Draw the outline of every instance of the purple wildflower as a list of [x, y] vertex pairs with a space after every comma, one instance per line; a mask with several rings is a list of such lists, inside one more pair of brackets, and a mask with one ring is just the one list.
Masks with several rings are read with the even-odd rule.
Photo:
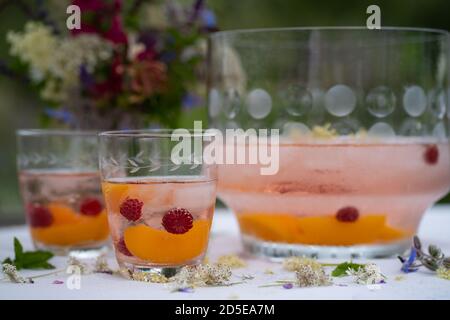
[[409, 257], [406, 259], [399, 259], [402, 261], [402, 265], [401, 269], [404, 273], [408, 273], [417, 271], [419, 267], [415, 264], [416, 259], [417, 255], [417, 250], [413, 247], [412, 246], [411, 251]]
[[182, 101], [182, 105], [184, 109], [188, 110], [195, 107], [200, 106], [202, 102], [202, 99], [198, 96], [194, 94], [190, 93], [188, 93], [183, 97]]
[[66, 110], [57, 110], [49, 108], [48, 108], [44, 110], [46, 115], [56, 120], [62, 121], [64, 123], [69, 124], [74, 123], [74, 119], [73, 114]]
[[194, 23], [203, 10], [202, 11], [204, 4], [204, 0], [196, 0], [193, 6], [192, 13], [189, 20], [189, 23]]
[[201, 20], [203, 24], [204, 27], [208, 29], [212, 29], [216, 28], [217, 24], [215, 15], [212, 11], [208, 9], [204, 9], [201, 13]]
[[283, 288], [286, 289], [292, 289], [293, 288], [293, 284], [291, 283], [285, 283], [287, 284], [283, 284]]
[[92, 75], [87, 70], [85, 65], [81, 65], [80, 68], [79, 75], [80, 81], [83, 87], [89, 89], [95, 84], [95, 81]]
[[54, 282], [53, 280], [53, 284], [64, 284], [64, 281], [59, 280], [55, 280]]

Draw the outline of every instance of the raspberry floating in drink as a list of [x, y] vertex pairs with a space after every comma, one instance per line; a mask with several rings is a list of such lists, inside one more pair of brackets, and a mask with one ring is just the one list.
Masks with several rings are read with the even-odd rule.
[[193, 218], [189, 211], [183, 208], [175, 208], [168, 211], [164, 216], [162, 220], [162, 224], [167, 231], [174, 234], [182, 234], [188, 232], [193, 226]]
[[142, 211], [143, 203], [137, 199], [132, 199], [128, 198], [121, 204], [120, 208], [120, 212], [122, 216], [131, 221], [136, 221], [140, 219], [142, 215]]
[[128, 249], [124, 240], [123, 237], [116, 243], [116, 247], [118, 251], [127, 256], [132, 256], [132, 254]]
[[41, 205], [37, 204], [29, 204], [28, 207], [28, 212], [30, 224], [33, 227], [37, 227], [41, 228], [48, 227], [52, 224], [54, 219], [49, 210], [45, 207]]
[[354, 207], [349, 206], [347, 207], [342, 208], [337, 212], [336, 217], [336, 219], [341, 222], [355, 222], [359, 217], [359, 210]]
[[433, 165], [437, 164], [439, 157], [439, 150], [437, 146], [435, 145], [428, 145], [426, 149], [424, 154], [424, 158], [427, 163], [431, 165]]
[[82, 201], [82, 202], [80, 206], [80, 213], [84, 215], [91, 216], [95, 216], [99, 215], [102, 211], [103, 210], [103, 206], [99, 200], [95, 198], [87, 198]]

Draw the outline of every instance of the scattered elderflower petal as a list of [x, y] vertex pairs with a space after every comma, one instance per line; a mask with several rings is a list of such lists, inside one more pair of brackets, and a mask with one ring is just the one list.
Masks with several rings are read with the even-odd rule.
[[169, 279], [163, 275], [158, 273], [148, 273], [140, 271], [136, 271], [134, 272], [130, 272], [130, 278], [133, 280], [151, 283], [168, 283]]
[[403, 276], [397, 276], [393, 279], [396, 281], [401, 281], [405, 280], [405, 277]]
[[323, 126], [314, 126], [311, 133], [313, 137], [318, 138], [332, 138], [338, 136], [338, 135], [335, 129], [333, 128], [331, 128], [331, 124], [328, 123]]
[[442, 266], [438, 268], [436, 272], [438, 277], [443, 279], [450, 280], [450, 269], [445, 268], [445, 267]]
[[73, 267], [78, 268], [79, 271], [82, 275], [91, 273], [87, 264], [82, 262], [78, 259], [72, 256], [70, 256], [67, 263], [68, 268], [70, 267], [75, 268]]
[[285, 283], [287, 284], [283, 284], [283, 288], [286, 289], [292, 289], [293, 288], [293, 284], [291, 283]]
[[240, 299], [239, 295], [235, 294], [232, 294], [227, 298], [231, 300], [236, 300]]
[[194, 291], [194, 289], [190, 287], [185, 287], [181, 288], [177, 288], [176, 292], [189, 293], [195, 292]]
[[230, 255], [224, 255], [218, 258], [217, 263], [219, 265], [227, 266], [228, 267], [232, 269], [238, 268], [242, 268], [247, 266], [247, 263], [241, 259], [241, 258], [236, 255]]
[[112, 274], [114, 273], [112, 269], [110, 268], [105, 255], [100, 255], [96, 260], [95, 262], [94, 273], [101, 273]]
[[385, 283], [386, 277], [382, 274], [380, 269], [377, 265], [373, 263], [368, 263], [364, 267], [357, 270], [350, 269], [346, 272], [350, 275], [354, 277], [354, 281], [359, 284], [365, 284], [365, 285]]
[[271, 275], [275, 274], [273, 270], [270, 269], [266, 269], [264, 272], [264, 274]]
[[246, 280], [253, 280], [255, 277], [253, 275], [247, 274], [242, 274], [240, 277], [241, 279], [245, 281]]
[[8, 278], [11, 282], [20, 283], [34, 283], [34, 281], [30, 278], [23, 277], [17, 270], [17, 269], [14, 265], [6, 263], [5, 263], [3, 264], [2, 265], [2, 270], [3, 272]]
[[328, 286], [332, 284], [330, 277], [326, 274], [322, 266], [317, 267], [315, 264], [301, 264], [296, 271], [296, 282], [298, 286], [303, 287]]
[[175, 282], [178, 287], [194, 287], [211, 286], [226, 285], [230, 279], [232, 273], [230, 268], [226, 266], [220, 265], [211, 265], [186, 266], [182, 268], [178, 274], [173, 277]]
[[283, 262], [283, 266], [285, 270], [290, 271], [297, 271], [301, 269], [301, 268], [305, 266], [309, 266], [314, 270], [321, 270], [322, 268], [321, 264], [314, 259], [303, 257], [288, 257], [290, 258], [286, 258]]

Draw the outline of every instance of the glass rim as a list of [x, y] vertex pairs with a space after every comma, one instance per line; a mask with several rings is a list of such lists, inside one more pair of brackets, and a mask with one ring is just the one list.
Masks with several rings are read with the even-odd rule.
[[197, 137], [215, 137], [218, 130], [213, 128], [203, 129], [192, 129], [178, 128], [176, 129], [148, 129], [126, 130], [116, 130], [100, 132], [98, 137], [105, 137], [112, 138], [110, 137], [135, 138], [170, 138], [174, 135], [178, 136], [178, 137], [182, 136]]
[[247, 34], [266, 32], [298, 31], [302, 31], [306, 32], [311, 31], [342, 31], [346, 30], [355, 31], [364, 31], [375, 32], [379, 31], [402, 32], [420, 33], [435, 37], [450, 37], [450, 32], [444, 29], [440, 29], [420, 27], [399, 27], [391, 26], [381, 27], [381, 29], [372, 30], [367, 28], [366, 26], [311, 26], [309, 27], [286, 27], [264, 28], [258, 28], [240, 29], [219, 31], [211, 34], [209, 38], [213, 40], [220, 37]]
[[20, 137], [25, 136], [96, 136], [102, 131], [96, 130], [82, 130], [74, 129], [76, 130], [68, 129], [18, 129], [15, 134]]

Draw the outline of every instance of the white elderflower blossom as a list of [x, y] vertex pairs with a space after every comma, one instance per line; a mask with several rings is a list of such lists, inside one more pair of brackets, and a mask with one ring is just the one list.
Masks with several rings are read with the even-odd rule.
[[29, 65], [29, 75], [32, 81], [37, 82], [41, 82], [45, 80], [45, 85], [41, 92], [41, 96], [45, 99], [57, 102], [61, 102], [68, 98], [67, 91], [74, 87], [78, 87], [79, 81], [80, 69], [82, 66], [89, 72], [93, 72], [98, 64], [111, 58], [113, 51], [112, 44], [97, 35], [91, 34], [84, 34], [71, 38], [65, 38], [61, 39], [52, 34], [51, 29], [41, 23], [35, 22], [27, 22], [24, 32], [8, 32], [7, 39], [11, 46], [10, 53], [14, 56], [18, 57], [21, 61]]
[[309, 287], [324, 286], [328, 286], [332, 284], [329, 276], [327, 275], [322, 267], [318, 268], [313, 265], [309, 264], [303, 264], [298, 267], [296, 271], [296, 284], [301, 287]]
[[79, 77], [80, 67], [84, 66], [88, 72], [92, 72], [98, 63], [110, 59], [112, 54], [112, 48], [110, 44], [96, 35], [88, 34], [85, 34], [72, 38], [62, 40], [58, 49], [54, 54], [54, 63], [50, 66], [50, 71], [53, 76], [61, 79], [68, 84], [77, 84]]
[[106, 256], [103, 254], [97, 257], [95, 261], [94, 272], [95, 273], [100, 273], [113, 274], [114, 272], [110, 267], [107, 260]]
[[67, 267], [68, 269], [72, 269], [73, 268], [78, 269], [79, 273], [79, 274], [83, 275], [92, 273], [92, 272], [91, 268], [87, 264], [72, 256], [70, 256], [67, 262]]
[[231, 270], [229, 267], [221, 265], [208, 265], [189, 266], [183, 267], [180, 271], [174, 278], [176, 285], [181, 288], [190, 287], [215, 286], [218, 285], [222, 285], [226, 284], [229, 280], [232, 274]]
[[347, 270], [347, 274], [348, 274], [354, 277], [354, 281], [359, 284], [363, 284], [367, 285], [378, 284], [385, 282], [386, 278], [381, 272], [380, 268], [374, 263], [369, 263], [355, 271], [351, 269]]
[[25, 29], [24, 33], [11, 31], [7, 35], [7, 40], [11, 45], [10, 54], [17, 57], [30, 66], [30, 75], [33, 81], [41, 81], [48, 73], [54, 61], [54, 53], [58, 47], [58, 39], [52, 34], [51, 29], [41, 23], [33, 22], [29, 22], [25, 25]]
[[288, 271], [298, 271], [301, 267], [306, 266], [311, 266], [313, 270], [318, 270], [322, 269], [322, 265], [314, 259], [309, 258], [305, 257], [287, 257], [283, 262], [283, 268]]
[[27, 278], [20, 275], [15, 266], [11, 264], [5, 263], [3, 264], [2, 265], [2, 270], [4, 274], [8, 277], [10, 281], [17, 283], [33, 283], [33, 281], [31, 278]]

